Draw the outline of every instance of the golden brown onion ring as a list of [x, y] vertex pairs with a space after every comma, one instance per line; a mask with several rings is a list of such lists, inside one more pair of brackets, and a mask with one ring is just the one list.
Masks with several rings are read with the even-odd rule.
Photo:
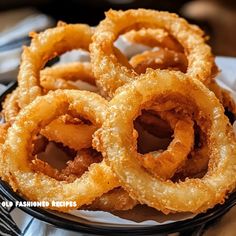
[[76, 205], [57, 207], [50, 205], [49, 208], [67, 212], [68, 211], [90, 203], [96, 198], [114, 188], [119, 186], [118, 181], [109, 167], [104, 162], [93, 164], [90, 166], [88, 171], [84, 173], [82, 177], [77, 179], [71, 183], [66, 183], [62, 181], [58, 181], [42, 173], [37, 173], [31, 169], [29, 158], [30, 160], [31, 140], [33, 135], [57, 117], [71, 111], [88, 119], [93, 123], [100, 126], [105, 119], [107, 106], [107, 101], [95, 93], [85, 91], [59, 90], [37, 98], [28, 106], [21, 110], [14, 123], [9, 129], [3, 149], [1, 157], [5, 167], [2, 178], [10, 184], [14, 191], [19, 191], [21, 195], [30, 200], [37, 201], [45, 200], [50, 202], [55, 201], [75, 201]]
[[29, 47], [24, 47], [22, 55], [22, 61], [20, 67], [18, 78], [19, 92], [21, 95], [19, 98], [19, 104], [21, 108], [32, 102], [35, 98], [43, 93], [42, 88], [40, 85], [40, 71], [45, 65], [49, 60], [55, 57], [73, 49], [80, 49], [88, 50], [89, 44], [90, 44], [93, 31], [88, 25], [80, 24], [61, 24], [54, 28], [48, 29], [41, 33], [37, 34], [35, 33], [31, 35], [33, 37], [31, 43]]
[[[199, 80], [189, 78], [180, 72], [154, 71], [150, 69], [147, 74], [141, 76], [140, 79], [124, 86], [118, 90], [116, 96], [110, 101], [107, 119], [101, 129], [96, 132], [96, 139], [94, 143], [99, 150], [103, 150], [103, 155], [106, 156], [109, 163], [113, 170], [119, 178], [123, 186], [133, 198], [134, 197], [139, 201], [166, 213], [170, 211], [187, 212], [191, 212], [196, 213], [203, 212], [219, 203], [223, 203], [227, 195], [235, 189], [236, 183], [236, 142], [232, 127], [224, 114], [224, 110], [219, 101], [212, 92], [205, 87]], [[135, 141], [131, 139], [133, 131], [133, 121], [139, 114], [141, 109], [151, 109], [152, 104], [160, 101], [160, 97], [165, 97], [169, 100], [172, 95], [177, 95], [192, 106], [183, 111], [192, 114], [199, 127], [204, 130], [207, 136], [206, 142], [210, 149], [208, 170], [205, 176], [200, 179], [187, 179], [183, 182], [175, 183], [171, 181], [165, 181], [155, 178], [145, 171], [139, 163], [134, 161], [138, 154], [135, 145]]]
[[114, 48], [113, 44], [120, 34], [133, 29], [137, 30], [144, 27], [158, 28], [162, 28], [168, 32], [172, 36], [183, 46], [188, 62], [188, 66], [186, 74], [191, 78], [196, 78], [205, 83], [206, 85], [211, 80], [212, 74], [212, 68], [214, 65], [214, 59], [209, 46], [205, 43], [205, 39], [202, 31], [196, 26], [191, 25], [185, 20], [179, 17], [175, 14], [171, 14], [166, 12], [162, 12], [151, 10], [140, 9], [136, 10], [119, 11], [109, 10], [106, 14], [106, 18], [102, 21], [98, 25], [93, 36], [93, 41], [90, 46], [91, 58], [97, 85], [102, 90], [104, 95], [111, 98], [114, 94], [115, 90], [126, 83], [138, 78], [136, 72], [127, 68], [120, 64], [118, 59], [114, 56]]

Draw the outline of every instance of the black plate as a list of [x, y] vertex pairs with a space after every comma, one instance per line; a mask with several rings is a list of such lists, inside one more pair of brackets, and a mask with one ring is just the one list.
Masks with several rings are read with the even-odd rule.
[[[109, 224], [104, 224], [87, 221], [81, 218], [78, 223], [78, 216], [76, 222], [72, 219], [64, 218], [63, 215], [52, 211], [48, 211], [40, 208], [32, 208], [20, 207], [23, 211], [40, 220], [53, 225], [57, 227], [78, 232], [87, 233], [98, 235], [155, 235], [165, 233], [170, 233], [179, 232], [196, 228], [200, 226], [218, 218], [223, 215], [233, 207], [236, 203], [236, 192], [230, 195], [223, 205], [218, 205], [204, 213], [198, 215], [191, 219], [155, 226], [121, 226]], [[0, 180], [0, 190], [3, 195], [9, 200], [14, 202], [17, 201], [23, 201], [25, 200], [12, 190], [10, 186], [6, 183]], [[0, 102], [2, 102], [6, 95], [10, 92], [16, 87], [16, 83], [12, 83], [7, 89], [0, 97]]]

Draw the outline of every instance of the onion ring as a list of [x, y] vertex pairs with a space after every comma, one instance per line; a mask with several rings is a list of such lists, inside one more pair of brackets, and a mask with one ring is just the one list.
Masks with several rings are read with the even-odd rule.
[[[116, 95], [109, 104], [109, 110], [106, 121], [101, 129], [96, 132], [96, 139], [94, 143], [103, 153], [113, 170], [119, 178], [124, 188], [134, 197], [139, 201], [166, 213], [170, 211], [187, 212], [199, 213], [205, 211], [219, 203], [223, 203], [226, 196], [235, 189], [236, 183], [236, 143], [232, 128], [227, 118], [224, 114], [224, 110], [219, 101], [212, 92], [205, 87], [201, 82], [195, 79], [191, 79], [179, 72], [154, 71], [150, 69], [147, 74], [141, 76], [140, 79], [119, 89]], [[133, 132], [133, 126], [132, 122], [141, 110], [155, 102], [159, 102], [158, 96], [168, 93], [168, 100], [170, 95], [177, 94], [192, 104], [189, 108], [201, 129], [204, 129], [207, 135], [207, 143], [210, 148], [208, 171], [204, 177], [200, 179], [186, 179], [184, 182], [174, 183], [170, 181], [164, 181], [153, 177], [149, 174], [134, 160], [137, 155], [134, 140], [130, 138]]]
[[74, 49], [80, 49], [88, 50], [89, 44], [90, 44], [93, 31], [88, 25], [80, 24], [61, 24], [55, 28], [49, 29], [39, 34], [31, 34], [32, 38], [31, 45], [28, 47], [24, 47], [22, 55], [22, 60], [18, 76], [19, 92], [21, 95], [19, 98], [19, 105], [21, 108], [25, 106], [34, 100], [38, 96], [43, 94], [42, 88], [40, 85], [40, 70], [43, 68], [47, 61], [67, 51]]
[[56, 201], [75, 201], [77, 205], [58, 207], [51, 205], [48, 208], [67, 212], [82, 205], [91, 203], [95, 198], [112, 189], [119, 186], [118, 182], [110, 168], [106, 165], [104, 161], [100, 163], [92, 164], [87, 172], [85, 172], [81, 178], [77, 178], [73, 183], [66, 183], [55, 180], [42, 173], [36, 173], [31, 169], [29, 161], [32, 135], [38, 131], [42, 127], [46, 125], [58, 116], [65, 114], [69, 109], [76, 113], [90, 119], [91, 121], [99, 126], [104, 120], [107, 107], [107, 102], [100, 96], [90, 92], [84, 91], [58, 90], [47, 95], [39, 97], [28, 106], [20, 112], [12, 126], [9, 128], [5, 143], [2, 149], [2, 157], [5, 167], [3, 178], [10, 184], [14, 191], [18, 191], [29, 200], [40, 201], [44, 200], [49, 202]]
[[106, 18], [102, 21], [98, 25], [93, 36], [93, 41], [90, 46], [91, 60], [93, 67], [97, 85], [101, 90], [103, 95], [111, 98], [114, 94], [115, 90], [126, 83], [138, 78], [137, 73], [133, 70], [127, 68], [120, 64], [114, 53], [114, 48], [113, 43], [118, 37], [120, 33], [124, 33], [132, 28], [137, 29], [150, 26], [164, 29], [180, 43], [184, 47], [188, 61], [187, 75], [191, 78], [196, 78], [205, 83], [206, 85], [211, 79], [212, 73], [212, 69], [214, 66], [214, 59], [209, 46], [205, 44], [205, 39], [203, 36], [203, 32], [196, 26], [190, 25], [184, 19], [180, 18], [175, 14], [171, 14], [166, 12], [160, 12], [152, 10], [139, 9], [137, 10], [118, 11], [110, 10], [106, 13]]

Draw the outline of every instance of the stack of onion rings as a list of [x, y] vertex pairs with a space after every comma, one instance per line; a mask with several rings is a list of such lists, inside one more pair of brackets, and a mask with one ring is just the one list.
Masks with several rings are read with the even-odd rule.
[[[9, 183], [13, 189], [28, 199], [36, 201], [75, 201], [75, 205], [56, 207], [51, 205], [46, 208], [65, 212], [77, 208], [108, 211], [132, 209], [136, 204], [146, 204], [165, 213], [186, 211], [196, 213], [202, 212], [218, 203], [222, 203], [226, 197], [235, 187], [235, 139], [222, 105], [235, 116], [235, 104], [229, 93], [218, 86], [214, 80], [218, 71], [210, 47], [205, 43], [206, 38], [201, 30], [174, 14], [149, 10], [140, 9], [124, 11], [108, 11], [105, 19], [94, 29], [87, 25], [59, 23], [57, 27], [50, 29], [38, 34], [32, 33], [32, 41], [30, 46], [24, 48], [18, 79], [19, 84], [16, 90], [8, 96], [3, 104], [3, 113], [6, 124], [1, 126], [0, 173], [1, 178]], [[43, 68], [49, 60], [73, 49], [81, 49], [89, 51], [91, 55], [91, 62], [75, 62]], [[71, 158], [61, 170], [40, 159], [39, 153], [44, 152], [50, 143], [54, 143]], [[147, 45], [150, 49], [128, 58], [113, 44], [120, 35], [130, 42]], [[139, 145], [137, 139], [152, 143], [152, 147], [139, 153]], [[93, 88], [84, 86], [84, 82]], [[91, 90], [91, 92], [78, 90]]]

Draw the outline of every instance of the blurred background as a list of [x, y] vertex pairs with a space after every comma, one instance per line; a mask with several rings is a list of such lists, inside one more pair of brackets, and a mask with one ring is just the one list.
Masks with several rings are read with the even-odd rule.
[[[196, 24], [205, 30], [206, 34], [210, 36], [209, 43], [212, 47], [215, 55], [230, 56], [236, 56], [236, 1], [232, 0], [180, 0], [176, 1], [170, 0], [163, 0], [161, 1], [153, 0], [66, 0], [56, 1], [58, 0], [0, 0], [0, 72], [5, 78], [15, 76], [9, 73], [9, 68], [19, 64], [19, 58], [22, 44], [29, 44], [28, 32], [33, 31], [39, 31], [50, 26], [55, 25], [58, 20], [61, 20], [70, 23], [80, 22], [92, 25], [97, 25], [100, 20], [104, 18], [104, 12], [110, 8], [117, 9], [125, 9], [142, 7], [175, 12], [184, 17], [191, 22]], [[4, 74], [6, 71], [7, 75]]]

